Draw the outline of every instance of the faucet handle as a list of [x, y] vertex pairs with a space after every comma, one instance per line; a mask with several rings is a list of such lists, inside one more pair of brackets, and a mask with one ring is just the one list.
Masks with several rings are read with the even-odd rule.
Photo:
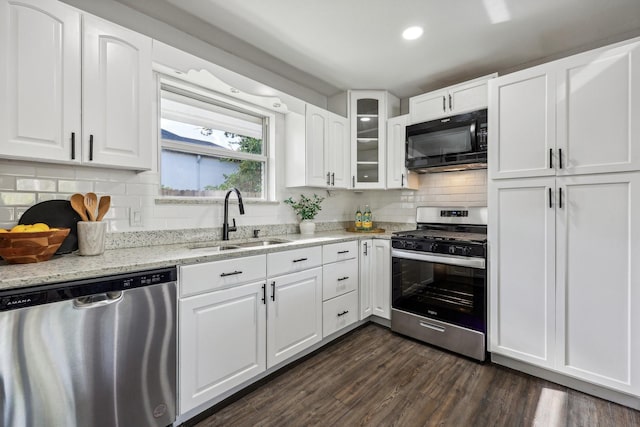
[[235, 218], [232, 218], [232, 223], [234, 224], [230, 227], [230, 231], [233, 230], [231, 231], [236, 231], [237, 227], [236, 229], [236, 222]]
[[259, 235], [260, 229], [254, 229], [253, 232], [253, 237], [255, 238], [259, 237]]

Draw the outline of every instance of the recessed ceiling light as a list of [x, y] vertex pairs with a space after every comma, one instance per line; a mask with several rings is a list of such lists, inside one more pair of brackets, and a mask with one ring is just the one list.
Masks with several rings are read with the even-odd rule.
[[402, 37], [407, 40], [414, 40], [420, 37], [423, 33], [423, 28], [418, 26], [413, 26], [404, 30], [402, 34]]

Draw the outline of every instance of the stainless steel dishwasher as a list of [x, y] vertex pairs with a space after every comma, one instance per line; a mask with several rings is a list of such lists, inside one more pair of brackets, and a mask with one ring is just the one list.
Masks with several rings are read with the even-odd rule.
[[171, 268], [0, 292], [0, 426], [55, 426], [74, 427], [97, 426], [114, 427], [167, 426], [174, 422], [176, 414], [176, 268]]

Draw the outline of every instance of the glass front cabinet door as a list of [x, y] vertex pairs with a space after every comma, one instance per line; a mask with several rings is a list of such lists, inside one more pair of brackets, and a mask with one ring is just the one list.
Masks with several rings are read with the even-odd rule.
[[352, 189], [374, 189], [385, 188], [386, 128], [387, 118], [399, 115], [399, 99], [385, 91], [365, 91], [355, 90], [349, 92], [349, 103], [351, 122], [351, 139], [352, 149], [351, 154], [352, 164], [351, 171]]

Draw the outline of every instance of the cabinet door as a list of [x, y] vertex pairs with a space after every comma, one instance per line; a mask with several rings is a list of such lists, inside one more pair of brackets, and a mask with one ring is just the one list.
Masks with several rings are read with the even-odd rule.
[[328, 144], [326, 144], [325, 157], [328, 161], [327, 169], [330, 174], [330, 188], [349, 188], [350, 156], [349, 129], [349, 122], [347, 118], [328, 112], [328, 129], [329, 135], [328, 140]]
[[385, 184], [386, 130], [387, 104], [386, 93], [378, 91], [352, 91], [350, 95], [350, 104], [352, 144], [351, 156], [352, 168], [352, 187], [356, 189], [375, 189], [384, 188]]
[[179, 303], [179, 385], [180, 413], [186, 412], [255, 376], [266, 369], [266, 306], [263, 300], [265, 282], [263, 281], [182, 299]]
[[83, 23], [83, 161], [91, 164], [142, 170], [151, 168], [151, 110], [153, 82], [151, 67], [151, 39], [142, 35], [91, 16], [83, 16]]
[[563, 175], [640, 170], [640, 106], [640, 41], [627, 45], [604, 49], [575, 56], [561, 62], [562, 67], [558, 75], [558, 148], [562, 150], [563, 169], [558, 169], [558, 173]]
[[[1, 0], [0, 5], [0, 49], [4, 52], [0, 56], [0, 156], [50, 161], [80, 162], [81, 113], [80, 16], [77, 11], [59, 2], [50, 0], [19, 0], [15, 1]], [[78, 147], [71, 146], [75, 138]]]
[[372, 254], [370, 270], [371, 275], [372, 301], [372, 307], [373, 315], [387, 319], [390, 319], [391, 307], [390, 308], [391, 292], [391, 259], [390, 240], [385, 240], [373, 239], [372, 246]]
[[447, 90], [439, 90], [410, 98], [409, 103], [409, 124], [419, 123], [442, 117], [448, 114], [449, 111], [447, 102], [448, 92]]
[[318, 342], [322, 339], [322, 267], [312, 269], [274, 278], [268, 279], [267, 343], [267, 367], [270, 368]]
[[563, 205], [558, 207], [558, 226], [557, 241], [558, 255], [557, 288], [558, 368], [572, 376], [636, 395], [640, 394], [640, 230], [640, 173], [567, 177], [558, 179], [559, 190], [563, 189]]
[[452, 114], [459, 114], [485, 108], [488, 106], [487, 81], [485, 78], [480, 80], [475, 80], [471, 82], [451, 87], [449, 91], [449, 107]]
[[306, 180], [307, 186], [326, 187], [330, 185], [330, 173], [325, 163], [325, 146], [328, 140], [328, 112], [320, 108], [307, 104], [306, 109], [306, 171], [307, 175]]
[[372, 275], [371, 271], [372, 247], [372, 239], [360, 241], [360, 269], [359, 280], [360, 310], [360, 320], [368, 317], [373, 314], [373, 301], [371, 277]]
[[550, 158], [555, 155], [556, 98], [555, 69], [547, 64], [497, 78], [489, 81], [489, 172], [489, 179], [543, 176], [554, 176], [558, 158]]
[[419, 182], [417, 174], [409, 172], [405, 167], [406, 151], [406, 127], [408, 120], [408, 115], [402, 115], [387, 120], [387, 189], [394, 189], [406, 188], [418, 190]]
[[555, 320], [555, 178], [536, 178], [530, 179], [495, 181], [490, 182], [489, 197], [489, 213], [490, 293], [489, 309], [490, 317], [490, 351], [540, 366], [554, 368]]

